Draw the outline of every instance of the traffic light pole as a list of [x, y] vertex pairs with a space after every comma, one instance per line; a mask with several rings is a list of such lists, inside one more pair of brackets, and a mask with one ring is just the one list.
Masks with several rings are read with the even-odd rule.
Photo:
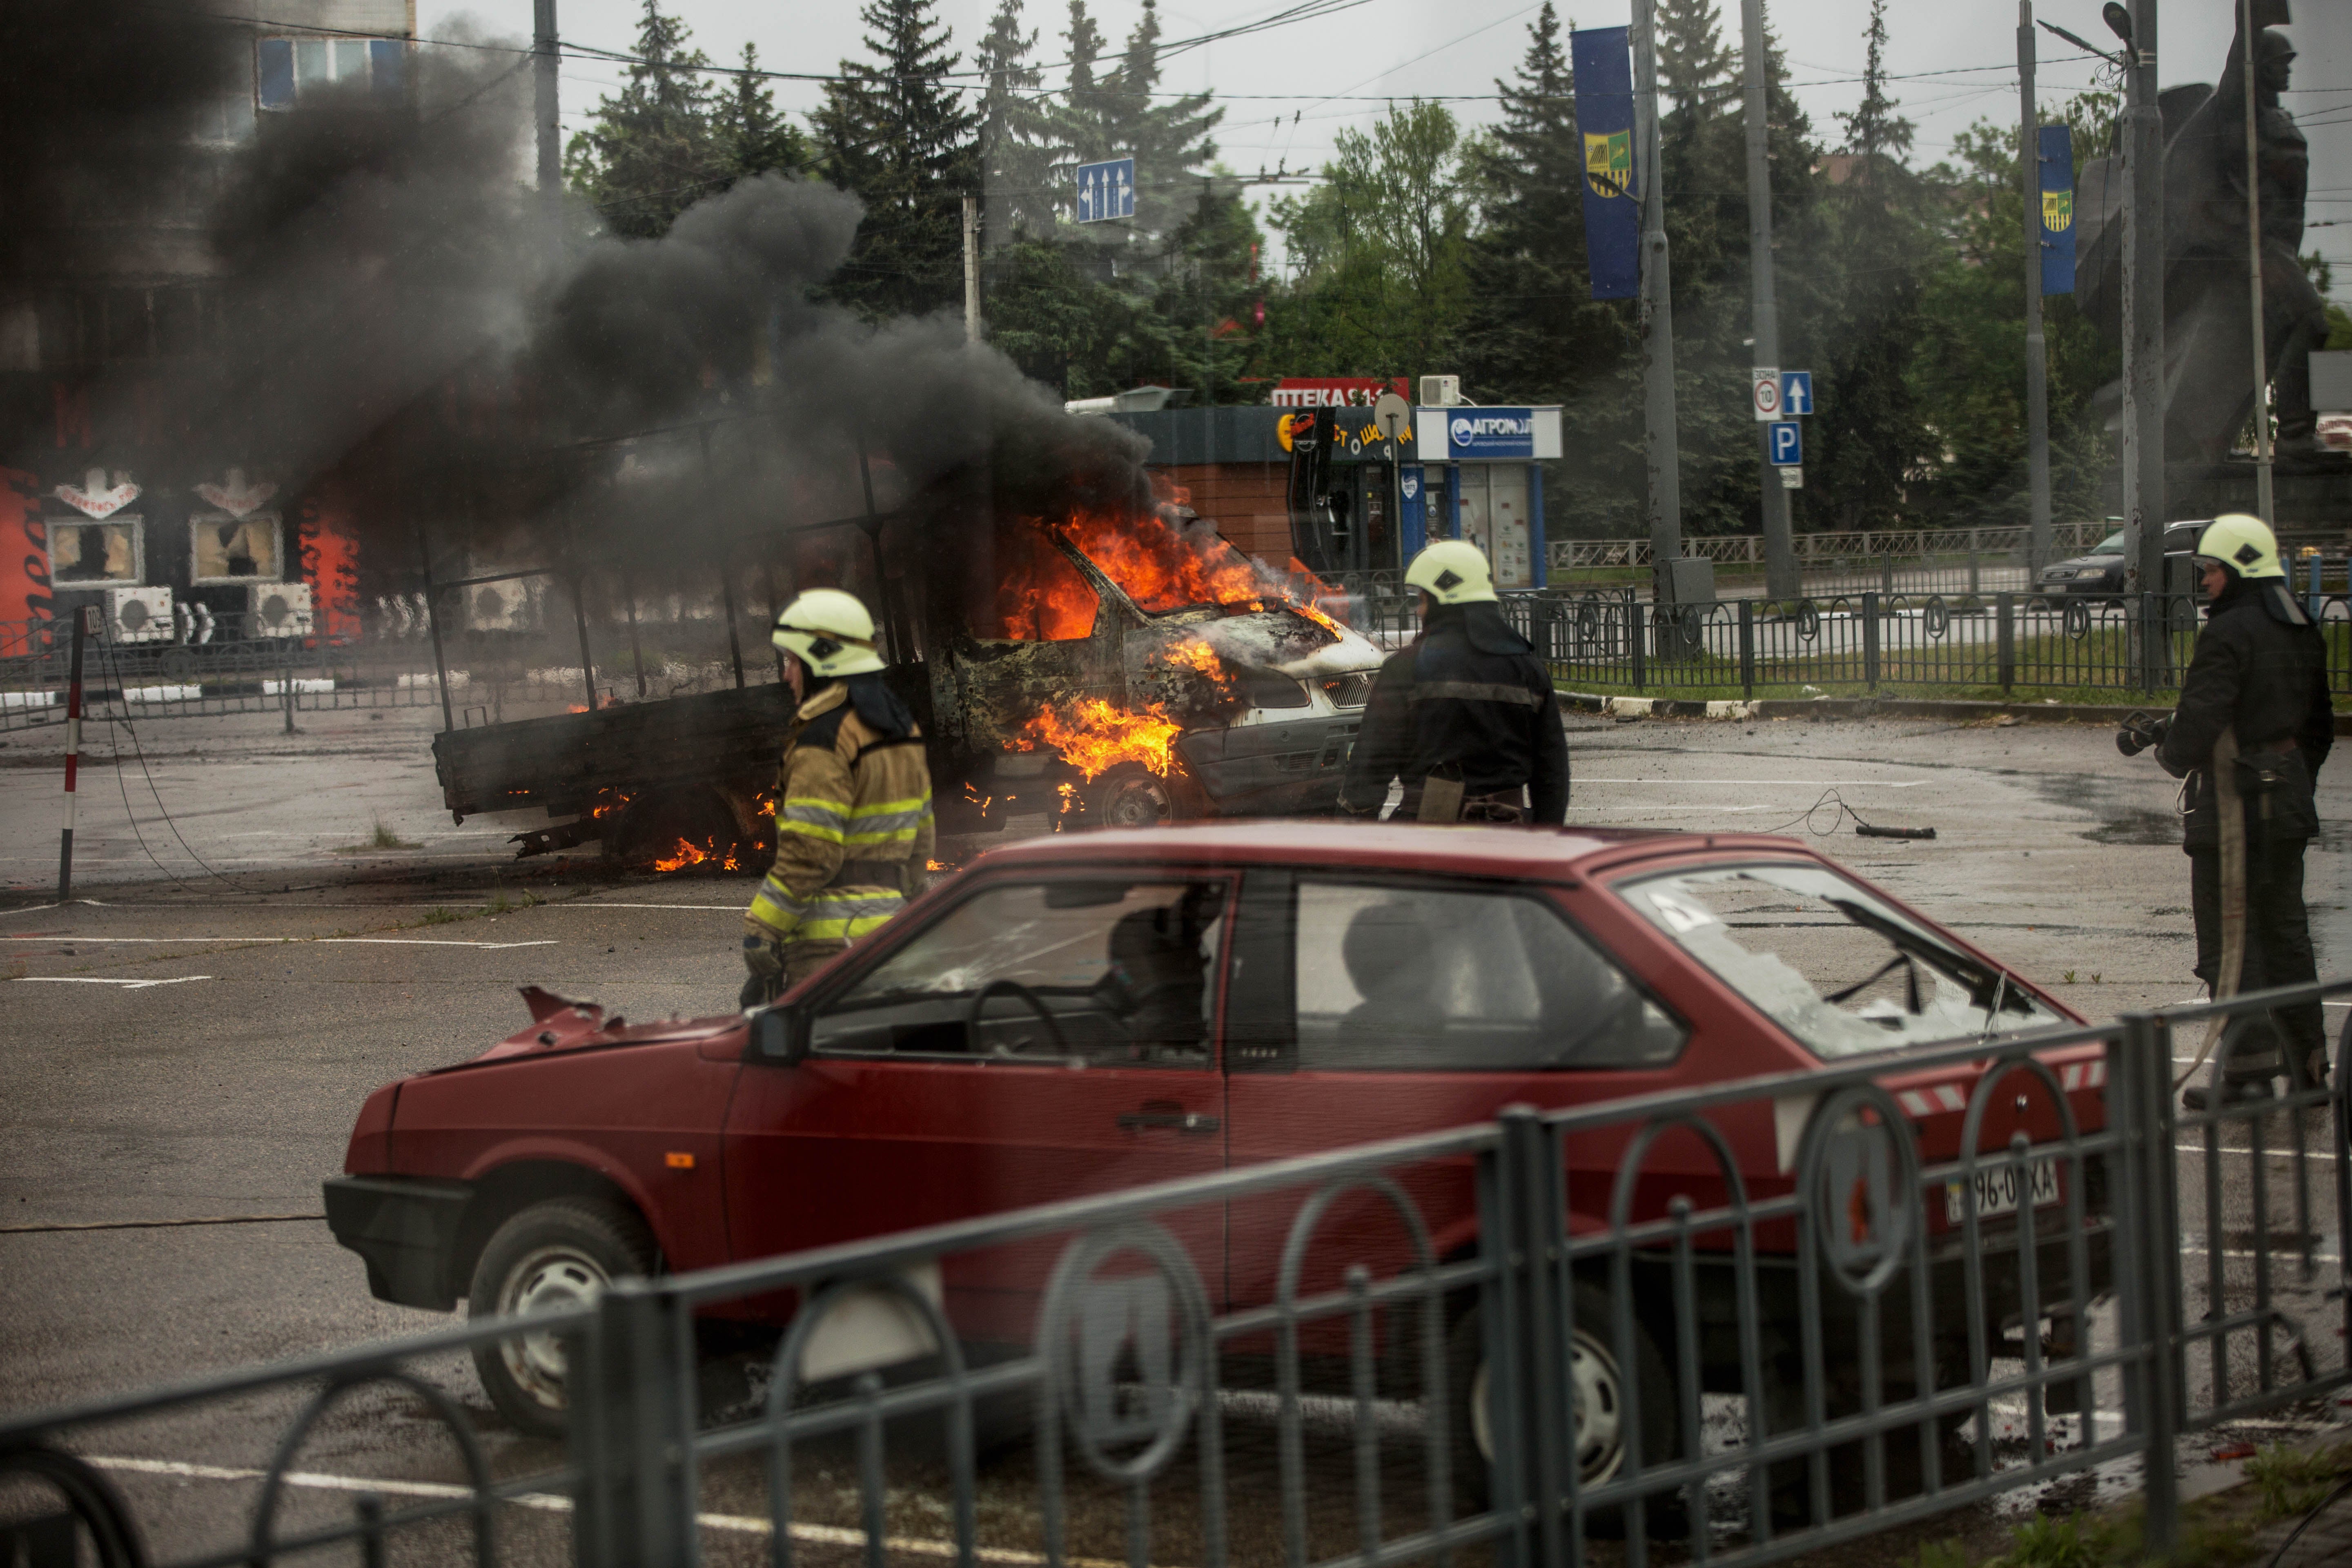
[[2030, 501], [2029, 572], [2037, 574], [2052, 557], [2052, 508], [2049, 459], [2046, 342], [2043, 323], [2042, 191], [2039, 122], [2035, 74], [2037, 59], [2032, 0], [2020, 0], [2018, 42], [2021, 89], [2020, 163], [2024, 241], [2027, 405]]
[[1643, 206], [1640, 289], [1640, 316], [1644, 353], [1644, 437], [1655, 600], [1662, 605], [1675, 600], [1673, 563], [1682, 556], [1669, 247], [1663, 216], [1654, 0], [1633, 0], [1633, 34], [1638, 175]]
[[[1743, 60], [1748, 222], [1752, 287], [1753, 365], [1777, 367], [1780, 364], [1772, 241], [1772, 202], [1769, 163], [1769, 91], [1762, 0], [1742, 0]], [[1769, 426], [1759, 430], [1761, 508], [1768, 597], [1781, 602], [1802, 595], [1793, 547], [1789, 493], [1771, 460]]]

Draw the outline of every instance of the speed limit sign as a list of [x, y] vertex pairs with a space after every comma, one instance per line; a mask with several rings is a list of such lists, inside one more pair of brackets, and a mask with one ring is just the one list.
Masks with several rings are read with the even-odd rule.
[[1780, 418], [1781, 400], [1780, 374], [1778, 367], [1757, 366], [1751, 372], [1751, 398], [1753, 416], [1758, 422], [1769, 422]]

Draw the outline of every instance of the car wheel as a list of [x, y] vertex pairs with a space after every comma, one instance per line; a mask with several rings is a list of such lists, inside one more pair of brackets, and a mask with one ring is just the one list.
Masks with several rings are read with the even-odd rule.
[[[1624, 1468], [1630, 1424], [1626, 1418], [1627, 1386], [1612, 1340], [1610, 1297], [1595, 1286], [1581, 1281], [1575, 1286], [1573, 1330], [1569, 1342], [1575, 1451], [1580, 1485], [1591, 1488], [1616, 1479]], [[1448, 1340], [1448, 1420], [1453, 1431], [1453, 1468], [1457, 1484], [1470, 1506], [1482, 1510], [1489, 1505], [1493, 1443], [1491, 1382], [1480, 1308], [1473, 1305], [1455, 1323]], [[1648, 1329], [1637, 1319], [1633, 1326], [1640, 1402], [1640, 1431], [1643, 1463], [1650, 1468], [1669, 1462], [1677, 1452], [1676, 1398], [1664, 1359]], [[1667, 1538], [1686, 1532], [1687, 1521], [1679, 1495], [1652, 1497], [1647, 1506], [1649, 1533]], [[1623, 1521], [1617, 1509], [1588, 1513], [1586, 1534], [1610, 1538], [1622, 1533]]]
[[1141, 767], [1130, 764], [1113, 769], [1096, 785], [1089, 804], [1091, 815], [1101, 826], [1113, 829], [1150, 827], [1167, 824], [1178, 816], [1174, 797], [1167, 781]]
[[[546, 1200], [518, 1212], [496, 1229], [481, 1256], [468, 1291], [468, 1319], [522, 1315], [592, 1301], [612, 1280], [652, 1273], [656, 1250], [649, 1232], [637, 1215], [609, 1202], [577, 1197]], [[478, 1375], [494, 1405], [518, 1428], [534, 1436], [562, 1436], [565, 1427], [567, 1353], [562, 1335], [542, 1330], [478, 1345], [473, 1353]]]

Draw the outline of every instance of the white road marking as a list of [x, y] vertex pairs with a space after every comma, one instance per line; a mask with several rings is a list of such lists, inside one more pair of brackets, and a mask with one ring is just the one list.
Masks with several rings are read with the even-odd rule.
[[739, 904], [718, 906], [656, 903], [609, 902], [583, 899], [566, 900], [562, 907], [567, 908], [674, 910], [705, 910], [740, 913], [745, 906]]
[[[456, 1484], [352, 1477], [309, 1471], [287, 1471], [279, 1477], [283, 1484], [295, 1488], [438, 1500], [457, 1500], [474, 1497], [474, 1489]], [[111, 1456], [86, 1456], [87, 1462], [102, 1469], [194, 1479], [221, 1480], [261, 1480], [267, 1472], [255, 1468]], [[862, 1548], [866, 1539], [863, 1531], [796, 1522], [788, 1528], [792, 1540], [816, 1544]], [[920, 1538], [886, 1537], [882, 1544], [886, 1552], [948, 1559], [958, 1556], [955, 1542]], [[756, 1516], [698, 1513], [696, 1521], [704, 1529], [772, 1536], [772, 1521]], [[972, 1556], [980, 1562], [1034, 1566], [1048, 1562], [1045, 1554], [1013, 1549], [975, 1546]], [[572, 1512], [572, 1498], [531, 1491], [501, 1500], [513, 1505], [552, 1513]], [[1119, 1562], [1066, 1554], [1061, 1561], [1083, 1568], [1125, 1568]]]
[[140, 989], [199, 981], [208, 981], [215, 977], [208, 975], [194, 975], [165, 979], [123, 979], [70, 976], [15, 976], [15, 983], [89, 984], [117, 986], [126, 989]]
[[209, 935], [164, 938], [148, 937], [86, 936], [54, 933], [46, 935], [18, 935], [0, 936], [2, 942], [57, 942], [94, 944], [145, 944], [175, 945], [193, 943], [277, 944], [422, 945], [494, 950], [559, 944], [557, 938], [508, 942], [473, 942], [446, 939], [399, 939]]

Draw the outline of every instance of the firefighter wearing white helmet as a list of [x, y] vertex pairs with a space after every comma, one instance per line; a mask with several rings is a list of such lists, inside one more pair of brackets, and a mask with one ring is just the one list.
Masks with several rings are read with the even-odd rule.
[[1405, 795], [1396, 816], [1405, 820], [1558, 824], [1564, 820], [1570, 782], [1565, 734], [1549, 673], [1529, 645], [1504, 619], [1485, 553], [1468, 541], [1450, 540], [1430, 544], [1408, 564], [1406, 584], [1420, 591], [1423, 630], [1412, 645], [1386, 660], [1375, 683], [1343, 782], [1340, 804], [1352, 816], [1377, 816], [1393, 782], [1401, 779]]
[[742, 950], [749, 974], [740, 1000], [746, 1008], [765, 1005], [898, 913], [921, 887], [935, 840], [930, 785], [921, 734], [910, 712], [885, 683], [871, 614], [855, 595], [836, 589], [812, 589], [800, 594], [777, 617], [772, 641], [802, 666], [802, 700], [784, 750], [776, 792], [774, 862], [746, 912]]
[[[2305, 847], [2317, 829], [2313, 783], [2333, 743], [2333, 717], [2320, 634], [2291, 593], [2273, 534], [2257, 517], [2233, 513], [2218, 518], [2200, 531], [2195, 552], [2209, 613], [2157, 756], [2168, 773], [2189, 779], [2183, 847], [2192, 861], [2192, 910], [2197, 939], [2197, 973], [2218, 996], [2315, 979], [2315, 964], [2302, 890]], [[2275, 1075], [2300, 1083], [2325, 1077], [2325, 1043], [2320, 1005], [2316, 1003], [2275, 1011], [2239, 1035], [2221, 1067], [2224, 1101], [2266, 1099]], [[2205, 1110], [2210, 1097], [2200, 1083], [2183, 1097], [2192, 1110]]]

